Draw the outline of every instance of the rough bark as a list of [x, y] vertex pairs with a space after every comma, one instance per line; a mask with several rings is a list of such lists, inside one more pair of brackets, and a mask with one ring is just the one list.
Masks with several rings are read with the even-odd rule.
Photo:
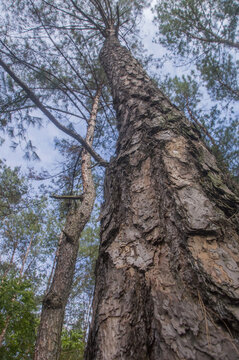
[[114, 36], [108, 36], [101, 52], [101, 59], [111, 87], [118, 121], [119, 137], [116, 156], [107, 167], [105, 185], [105, 200], [102, 211], [100, 253], [96, 270], [96, 284], [93, 307], [93, 317], [85, 356], [85, 360], [150, 360], [192, 359], [199, 360], [215, 359], [228, 360], [239, 359], [239, 245], [237, 231], [238, 199], [224, 183], [214, 158], [201, 140], [199, 132], [153, 83], [139, 64]]
[[[95, 198], [95, 188], [91, 168], [91, 158], [89, 153], [84, 148], [82, 156], [82, 165], [81, 165], [84, 195], [81, 203], [71, 207], [71, 209], [67, 216], [65, 227], [61, 234], [60, 239], [55, 271], [53, 277], [51, 285], [43, 300], [40, 325], [38, 331], [34, 360], [58, 360], [60, 356], [61, 340], [61, 334], [65, 309], [73, 280], [79, 244], [79, 237], [85, 226], [89, 220], [92, 210]], [[86, 140], [88, 145], [92, 145], [96, 119], [101, 89], [99, 88], [95, 97], [91, 115], [88, 125]]]

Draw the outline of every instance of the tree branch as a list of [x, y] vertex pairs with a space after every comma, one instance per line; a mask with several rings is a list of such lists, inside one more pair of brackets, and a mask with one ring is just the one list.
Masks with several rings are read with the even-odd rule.
[[185, 34], [193, 39], [208, 43], [214, 43], [221, 44], [238, 49], [239, 49], [239, 43], [230, 41], [226, 39], [221, 38], [217, 36], [214, 33], [210, 33], [214, 36], [214, 40], [213, 38], [209, 39], [201, 37], [187, 31], [184, 31]]
[[47, 117], [55, 126], [59, 129], [79, 142], [92, 156], [100, 165], [106, 167], [108, 164], [102, 157], [95, 152], [92, 148], [80, 135], [69, 129], [60, 123], [47, 109], [40, 101], [34, 93], [29, 89], [27, 85], [20, 80], [17, 76], [1, 58], [0, 60], [0, 64], [3, 68], [10, 76], [26, 93], [31, 100]]
[[80, 200], [82, 201], [84, 197], [84, 195], [83, 194], [77, 195], [56, 195], [54, 194], [49, 197], [59, 200]]
[[90, 23], [97, 29], [99, 30], [101, 34], [105, 37], [105, 32], [103, 28], [98, 24], [93, 21], [92, 18], [79, 8], [76, 3], [72, 0], [70, 0], [70, 1], [77, 11], [79, 11], [80, 14]]

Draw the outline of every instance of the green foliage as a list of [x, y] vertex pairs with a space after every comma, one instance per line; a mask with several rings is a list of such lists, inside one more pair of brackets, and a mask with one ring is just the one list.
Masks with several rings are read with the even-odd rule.
[[239, 123], [238, 119], [235, 115], [231, 107], [224, 107], [219, 103], [213, 104], [205, 98], [205, 92], [200, 83], [200, 78], [195, 79], [195, 75], [193, 71], [191, 75], [179, 77], [177, 76], [173, 77], [167, 76], [161, 86], [173, 103], [177, 105], [191, 121], [195, 124], [216, 157], [219, 165], [223, 170], [228, 169], [230, 170], [235, 180], [239, 180], [239, 136], [238, 138]]
[[26, 194], [27, 190], [26, 184], [24, 183], [24, 179], [20, 176], [19, 172], [19, 168], [12, 169], [4, 164], [0, 159], [0, 219], [2, 219], [6, 216], [13, 212], [17, 207], [18, 209], [21, 198]]
[[[4, 212], [1, 223], [0, 236], [0, 245], [2, 260], [0, 271], [3, 277], [11, 278], [17, 275], [22, 271], [24, 275], [24, 279], [31, 279], [31, 290], [35, 293], [37, 305], [46, 281], [47, 270], [45, 264], [49, 265], [56, 250], [61, 218], [63, 219], [61, 207], [56, 207], [52, 214], [52, 206], [46, 198], [46, 188], [38, 188], [38, 197], [35, 193], [36, 189], [32, 189], [28, 180], [21, 175], [19, 168], [12, 169], [2, 164], [0, 175], [2, 189], [8, 189], [3, 194], [2, 201], [7, 204], [11, 204], [8, 213]], [[94, 266], [98, 250], [98, 243], [99, 231], [97, 219], [99, 215], [97, 210], [90, 224], [81, 237], [76, 276], [66, 318], [67, 329], [71, 323], [72, 330], [63, 333], [62, 359], [77, 359], [82, 358], [86, 334], [90, 318], [90, 310], [94, 285]], [[4, 358], [8, 359], [6, 354], [18, 359], [32, 357], [33, 342], [27, 346], [27, 341], [19, 342], [20, 331], [15, 330], [20, 326], [20, 318], [26, 330], [26, 337], [31, 333], [34, 339], [35, 330], [20, 316], [12, 316], [15, 310], [9, 307], [8, 311], [11, 315], [11, 325], [10, 329], [14, 329], [9, 338], [5, 338], [8, 348], [4, 348]], [[68, 149], [68, 144], [64, 144], [61, 149], [67, 156], [69, 160], [68, 166], [72, 167], [71, 171], [66, 168], [60, 181], [52, 186], [64, 187], [65, 191], [70, 190], [72, 185], [74, 191], [80, 192], [81, 188], [79, 148]], [[4, 298], [12, 307], [16, 307], [19, 302], [12, 302], [8, 299], [18, 299], [24, 303], [30, 300], [26, 291], [29, 281], [23, 280], [20, 287], [19, 277], [15, 285], [5, 286]], [[6, 310], [2, 322], [3, 327], [8, 316]], [[19, 353], [13, 354], [17, 348]], [[32, 173], [32, 177], [38, 177]], [[29, 253], [26, 252], [29, 246]], [[68, 182], [65, 177], [69, 177]]]
[[[2, 0], [0, 4], [0, 11], [6, 15], [1, 19], [0, 32], [5, 35], [0, 42], [0, 53], [3, 58], [20, 78], [31, 88], [57, 119], [67, 126], [74, 127], [76, 132], [81, 132], [87, 122], [93, 96], [99, 83], [106, 81], [98, 58], [103, 39], [101, 30], [109, 25], [111, 21], [119, 25], [119, 36], [126, 44], [132, 48], [139, 58], [143, 57], [142, 45], [139, 39], [137, 26], [143, 9], [147, 4], [146, 0], [135, 1], [129, 0], [113, 1], [109, 2], [103, 1], [100, 7], [105, 13], [105, 17], [100, 11], [96, 1], [74, 0], [75, 7], [70, 0], [56, 2], [51, 0], [47, 1], [14, 1], [14, 6], [9, 6], [9, 1]], [[18, 145], [16, 128], [14, 124], [18, 118], [32, 120], [36, 123], [34, 106], [21, 90], [10, 80], [12, 86], [6, 86], [8, 98], [4, 98], [5, 90], [0, 96], [0, 109], [9, 126], [10, 132], [13, 137], [13, 148]], [[115, 114], [113, 110], [111, 98], [107, 86], [104, 86], [100, 109], [96, 128], [94, 145], [110, 157], [114, 148], [117, 131], [115, 127]], [[32, 142], [26, 141], [26, 158], [37, 158], [36, 150]], [[97, 25], [91, 23], [81, 14], [82, 9]], [[19, 93], [19, 102], [14, 98], [13, 93]], [[4, 75], [4, 83], [7, 84], [8, 77]], [[16, 32], [19, 36], [16, 40]]]
[[224, 0], [175, 0], [171, 1], [157, 0], [155, 22], [158, 27], [157, 41], [170, 50], [166, 55], [173, 59], [175, 64], [180, 65], [187, 74], [191, 71], [190, 75], [178, 77], [168, 77], [162, 81], [168, 95], [192, 121], [198, 123], [202, 134], [216, 156], [222, 168], [228, 167], [235, 178], [239, 178], [239, 146], [238, 135], [239, 129], [238, 106], [239, 95], [238, 76], [239, 64], [238, 51], [239, 47], [238, 36], [239, 24], [238, 20], [239, 6], [238, 1]]
[[36, 126], [41, 127], [41, 120], [32, 112], [33, 106], [31, 102], [26, 95], [16, 86], [11, 78], [0, 70], [0, 131], [5, 136], [0, 138], [0, 146], [5, 141], [4, 137], [8, 136], [11, 142], [10, 146], [14, 151], [18, 146], [21, 143], [27, 160], [39, 160], [36, 150], [31, 141], [27, 139], [26, 135], [27, 131], [30, 126]]
[[81, 235], [80, 242], [78, 260], [77, 266], [78, 270], [75, 280], [75, 284], [77, 284], [78, 289], [84, 289], [84, 296], [86, 293], [90, 297], [92, 296], [94, 288], [94, 273], [96, 260], [98, 256], [99, 236], [100, 228], [98, 220], [99, 216], [99, 209], [93, 217], [92, 215], [91, 221], [84, 230]]
[[176, 62], [179, 60], [174, 56], [177, 54], [189, 64], [194, 64], [199, 72], [213, 98], [219, 100], [239, 100], [238, 76], [239, 64], [237, 55], [239, 46], [237, 36], [239, 24], [238, 22], [239, 6], [237, 1], [231, 0], [178, 0], [170, 1], [158, 0], [156, 8], [157, 15], [155, 18], [159, 31], [157, 40], [171, 51]]
[[5, 273], [24, 273], [25, 276], [35, 280], [35, 287], [39, 286], [44, 280], [47, 274], [47, 270], [45, 266], [46, 256], [51, 260], [54, 254], [60, 230], [60, 223], [57, 211], [53, 213], [51, 205], [46, 195], [48, 190], [44, 187], [39, 187], [36, 195], [35, 190], [31, 187], [29, 181], [21, 175], [19, 168], [12, 169], [1, 162], [0, 167], [0, 219], [1, 223], [0, 232], [0, 248], [2, 259], [0, 267], [0, 272]]
[[84, 350], [85, 344], [84, 339], [84, 335], [82, 331], [70, 330], [66, 329], [68, 328], [63, 328], [62, 332], [61, 341], [61, 353], [60, 360], [83, 360]]
[[28, 281], [21, 278], [14, 277], [14, 278], [9, 277], [7, 278], [2, 278], [0, 286], [0, 335], [6, 327], [6, 331], [3, 344], [0, 348], [0, 358], [3, 360], [13, 360], [32, 359], [34, 347], [37, 322], [36, 315], [36, 303], [33, 290], [32, 289], [32, 284]]
[[52, 206], [47, 197], [47, 188], [39, 187], [37, 192], [30, 185], [29, 180], [22, 176], [19, 168], [12, 169], [1, 162], [0, 173], [0, 188], [1, 192], [0, 203], [0, 218], [1, 222], [0, 233], [0, 251], [1, 255], [0, 274], [0, 339], [2, 332], [7, 331], [3, 337], [3, 346], [0, 346], [0, 359], [32, 359], [33, 354], [39, 307], [39, 300], [45, 287], [51, 263], [55, 254], [60, 228], [57, 211], [52, 212]]

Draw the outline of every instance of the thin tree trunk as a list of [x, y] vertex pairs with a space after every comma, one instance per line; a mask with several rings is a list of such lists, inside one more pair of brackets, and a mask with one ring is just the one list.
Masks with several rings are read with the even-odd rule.
[[[58, 247], [57, 247], [54, 258], [52, 267], [51, 272], [48, 279], [46, 289], [46, 294], [49, 290], [50, 286], [52, 282], [52, 278], [54, 273], [57, 260], [59, 251]], [[58, 246], [60, 246], [61, 242], [61, 240], [63, 233], [61, 233], [58, 241]]]
[[3, 345], [3, 343], [5, 338], [6, 332], [8, 328], [11, 318], [11, 317], [12, 316], [8, 315], [5, 321], [4, 327], [1, 332], [0, 337], [0, 349]]
[[2, 282], [5, 279], [9, 272], [13, 264], [16, 250], [17, 249], [18, 241], [16, 242], [14, 242], [13, 252], [12, 253], [10, 261], [7, 268], [4, 273], [2, 278]]
[[93, 317], [85, 356], [85, 360], [179, 360], [186, 359], [206, 360], [213, 359], [230, 360], [239, 359], [239, 243], [236, 231], [239, 200], [223, 182], [221, 174], [212, 155], [201, 140], [199, 132], [153, 83], [139, 64], [114, 36], [108, 36], [101, 52], [101, 59], [111, 87], [118, 121], [119, 133], [116, 156], [107, 167], [105, 185], [105, 202], [102, 209], [100, 253], [96, 271], [96, 284], [93, 306]]
[[[80, 235], [90, 218], [95, 198], [95, 188], [91, 170], [91, 158], [88, 152], [84, 149], [82, 155], [82, 177], [84, 194], [82, 202], [75, 207], [72, 207], [67, 217], [65, 226], [62, 232], [57, 257], [55, 270], [51, 285], [43, 300], [41, 319], [38, 331], [34, 360], [58, 360], [60, 356], [61, 340], [61, 334], [65, 309], [72, 285], [78, 251]], [[92, 143], [101, 89], [99, 88], [94, 99], [91, 116], [88, 125], [86, 141], [90, 147]]]
[[29, 243], [25, 254], [23, 259], [22, 264], [19, 275], [20, 275], [20, 279], [23, 276], [25, 264], [27, 260], [32, 244], [33, 240], [33, 236], [32, 236]]

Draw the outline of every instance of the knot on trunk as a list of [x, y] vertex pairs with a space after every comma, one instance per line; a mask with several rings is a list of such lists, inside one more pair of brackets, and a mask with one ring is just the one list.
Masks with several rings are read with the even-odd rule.
[[43, 306], [50, 309], [57, 309], [62, 308], [63, 304], [62, 298], [59, 296], [54, 292], [50, 292], [44, 297], [43, 302]]

